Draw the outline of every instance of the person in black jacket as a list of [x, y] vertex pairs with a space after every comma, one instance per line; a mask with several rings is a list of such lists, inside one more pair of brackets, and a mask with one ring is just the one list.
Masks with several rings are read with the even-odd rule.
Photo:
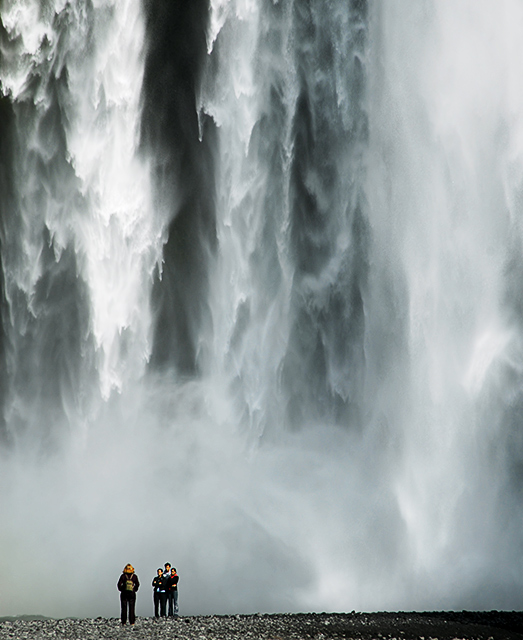
[[117, 587], [120, 592], [121, 612], [121, 621], [122, 625], [125, 625], [127, 620], [127, 609], [129, 616], [129, 623], [134, 626], [135, 622], [135, 614], [136, 592], [138, 591], [140, 584], [137, 576], [131, 564], [127, 564], [124, 569], [122, 574], [118, 580]]
[[172, 567], [170, 576], [167, 579], [167, 593], [169, 605], [168, 611], [168, 615], [174, 617], [178, 618], [178, 592], [177, 585], [179, 580], [179, 576], [177, 575], [176, 568]]
[[[166, 616], [167, 588], [166, 579], [163, 574], [163, 570], [158, 567], [157, 576], [152, 580], [154, 608], [155, 616], [157, 619], [159, 616], [164, 617]], [[160, 609], [160, 614], [158, 613], [158, 609]]]

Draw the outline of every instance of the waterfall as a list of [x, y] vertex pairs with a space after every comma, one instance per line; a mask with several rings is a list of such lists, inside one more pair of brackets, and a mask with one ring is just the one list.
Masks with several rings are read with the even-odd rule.
[[[167, 560], [179, 569], [181, 614], [329, 610], [520, 608], [523, 591], [521, 490], [522, 264], [521, 188], [523, 172], [522, 7], [515, 1], [215, 0], [168, 2], [161, 0], [4, 0], [0, 10], [0, 216], [1, 300], [0, 545], [9, 551], [0, 559], [0, 615], [115, 616], [118, 606], [115, 584], [122, 567], [130, 561], [139, 574], [138, 615], [152, 615], [148, 582]], [[27, 590], [27, 578], [35, 566], [46, 575], [46, 593]]]

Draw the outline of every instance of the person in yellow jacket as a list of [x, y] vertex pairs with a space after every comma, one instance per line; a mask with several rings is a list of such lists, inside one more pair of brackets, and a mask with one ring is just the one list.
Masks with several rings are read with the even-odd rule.
[[138, 591], [140, 584], [134, 569], [131, 564], [127, 564], [124, 568], [123, 572], [118, 581], [117, 587], [120, 592], [121, 612], [121, 621], [122, 625], [125, 625], [127, 620], [127, 611], [130, 625], [135, 625], [135, 615], [136, 593]]

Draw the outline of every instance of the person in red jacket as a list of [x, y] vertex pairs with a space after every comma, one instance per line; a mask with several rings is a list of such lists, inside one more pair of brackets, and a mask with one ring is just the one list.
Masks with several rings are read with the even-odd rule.
[[169, 606], [168, 607], [168, 616], [178, 618], [178, 591], [177, 586], [179, 579], [179, 577], [176, 571], [176, 568], [172, 567], [170, 575], [167, 580], [167, 593]]
[[124, 569], [122, 574], [118, 580], [117, 587], [120, 592], [121, 612], [121, 621], [122, 625], [125, 625], [127, 620], [127, 612], [128, 610], [129, 623], [134, 626], [135, 622], [135, 615], [136, 593], [138, 591], [140, 584], [137, 576], [131, 564], [127, 564]]

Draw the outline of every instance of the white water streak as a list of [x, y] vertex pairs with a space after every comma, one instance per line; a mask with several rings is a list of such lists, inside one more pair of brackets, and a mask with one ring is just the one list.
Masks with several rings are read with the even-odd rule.
[[74, 194], [68, 193], [68, 202], [57, 201], [49, 193], [43, 208], [34, 208], [30, 187], [26, 189], [26, 211], [22, 212], [27, 228], [25, 241], [27, 275], [14, 275], [15, 284], [30, 294], [40, 276], [41, 224], [49, 228], [58, 260], [62, 249], [72, 242], [77, 253], [81, 274], [88, 286], [91, 298], [91, 328], [97, 350], [102, 395], [107, 398], [113, 388], [121, 389], [127, 377], [139, 377], [150, 354], [150, 329], [149, 296], [152, 270], [160, 258], [162, 225], [152, 211], [148, 165], [138, 153], [144, 54], [144, 28], [140, 4], [132, 0], [95, 2], [92, 7], [59, 2], [43, 8], [40, 2], [26, 1], [8, 3], [1, 15], [11, 40], [20, 39], [19, 52], [3, 79], [3, 91], [14, 99], [29, 100], [28, 83], [35, 72], [41, 76], [39, 93], [33, 97], [36, 107], [33, 138], [28, 141], [41, 156], [46, 154], [46, 140], [40, 138], [40, 122], [46, 115], [52, 95], [47, 93], [51, 78], [67, 73], [67, 98], [60, 104], [67, 143], [67, 158], [77, 179]]
[[[109, 7], [100, 2], [96, 8], [101, 14], [100, 24], [95, 24], [102, 37], [96, 44], [93, 59], [87, 59], [87, 68], [79, 59], [70, 76], [71, 92], [76, 101], [76, 119], [68, 135], [71, 162], [80, 181], [80, 189], [87, 202], [88, 214], [78, 218], [77, 247], [85, 257], [86, 274], [91, 293], [93, 312], [93, 333], [100, 352], [100, 371], [103, 394], [107, 396], [113, 387], [120, 388], [126, 376], [134, 369], [140, 375], [151, 349], [149, 332], [151, 319], [147, 311], [151, 273], [159, 257], [160, 228], [152, 212], [148, 169], [143, 159], [138, 157], [140, 113], [140, 96], [143, 74], [143, 23], [138, 2], [115, 2]], [[131, 329], [134, 346], [122, 342], [122, 333]], [[112, 14], [109, 22], [104, 17], [109, 8]]]
[[[275, 296], [268, 296], [264, 289], [272, 284], [260, 281], [260, 265], [256, 266], [255, 255], [260, 249], [264, 227], [268, 217], [265, 202], [270, 186], [269, 167], [259, 148], [263, 140], [253, 140], [255, 129], [264, 117], [270, 116], [269, 94], [272, 82], [284, 87], [288, 121], [284, 130], [288, 162], [291, 157], [290, 123], [296, 98], [292, 75], [292, 62], [287, 55], [290, 36], [290, 7], [284, 14], [284, 19], [277, 27], [281, 40], [280, 50], [268, 51], [264, 38], [273, 26], [269, 23], [261, 5], [251, 0], [237, 0], [233, 2], [213, 2], [210, 24], [209, 48], [220, 33], [219, 70], [215, 77], [206, 78], [200, 100], [202, 110], [213, 117], [219, 129], [219, 145], [220, 161], [217, 168], [217, 232], [219, 244], [218, 264], [211, 283], [214, 326], [212, 374], [219, 379], [224, 376], [241, 377], [242, 394], [249, 411], [252, 433], [260, 436], [267, 407], [276, 395], [277, 372], [286, 348], [289, 329], [289, 307], [292, 270], [287, 253], [287, 233], [288, 204], [285, 199], [277, 204], [280, 217], [272, 231], [278, 239], [278, 264], [273, 264], [274, 270], [284, 273], [282, 285]], [[235, 349], [235, 330], [241, 346]]]

